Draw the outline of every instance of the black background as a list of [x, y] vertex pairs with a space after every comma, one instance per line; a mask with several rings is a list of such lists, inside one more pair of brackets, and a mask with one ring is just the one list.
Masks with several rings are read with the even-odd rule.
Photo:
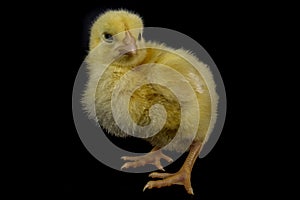
[[[42, 199], [50, 197], [54, 199], [79, 197], [85, 199], [121, 198], [126, 199], [205, 199], [228, 198], [233, 199], [283, 197], [293, 196], [292, 190], [298, 192], [298, 185], [289, 180], [296, 177], [293, 168], [299, 156], [294, 154], [298, 145], [289, 144], [298, 129], [290, 129], [292, 117], [287, 111], [295, 112], [291, 101], [296, 93], [287, 91], [292, 85], [297, 86], [298, 73], [291, 73], [299, 61], [290, 64], [292, 58], [297, 58], [296, 42], [293, 37], [297, 32], [298, 7], [288, 2], [263, 3], [259, 2], [230, 2], [200, 1], [196, 3], [189, 1], [162, 3], [162, 1], [93, 1], [71, 2], [54, 0], [34, 2], [18, 1], [3, 2], [0, 7], [1, 23], [1, 54], [3, 61], [1, 65], [1, 100], [3, 100], [1, 114], [2, 138], [1, 143], [3, 159], [9, 158], [0, 163], [4, 167], [2, 179], [4, 188], [2, 192], [8, 192], [9, 197], [18, 196]], [[76, 74], [87, 53], [88, 45], [88, 29], [93, 19], [108, 8], [123, 8], [135, 11], [143, 17], [146, 26], [163, 27], [176, 30], [192, 37], [204, 47], [214, 60], [223, 78], [227, 96], [227, 116], [223, 131], [217, 144], [207, 157], [197, 160], [193, 170], [192, 180], [195, 196], [188, 196], [180, 185], [142, 192], [143, 187], [149, 179], [146, 174], [129, 174], [113, 170], [103, 165], [89, 154], [78, 137], [73, 120], [72, 111], [72, 90]], [[111, 139], [115, 142], [126, 147], [146, 150], [150, 147], [138, 141]], [[174, 172], [180, 168], [184, 157], [165, 169], [170, 172]], [[289, 77], [296, 75], [295, 80]]]
[[[240, 134], [246, 134], [245, 131], [241, 132], [236, 124], [234, 113], [243, 100], [243, 93], [235, 90], [236, 75], [240, 76], [243, 72], [239, 67], [241, 61], [235, 58], [240, 54], [238, 44], [245, 42], [241, 36], [243, 32], [243, 25], [235, 17], [242, 14], [233, 10], [228, 10], [231, 14], [224, 13], [218, 14], [213, 5], [198, 6], [183, 2], [179, 5], [162, 6], [159, 2], [153, 2], [129, 3], [95, 2], [93, 3], [81, 3], [75, 6], [71, 5], [69, 9], [63, 9], [59, 15], [60, 23], [64, 23], [61, 30], [56, 30], [62, 44], [58, 45], [60, 56], [57, 60], [59, 62], [63, 60], [60, 81], [67, 85], [63, 89], [65, 93], [56, 104], [61, 104], [58, 115], [62, 112], [65, 116], [58, 116], [57, 129], [63, 129], [58, 137], [63, 141], [58, 152], [59, 163], [54, 159], [55, 173], [56, 173], [52, 191], [67, 197], [109, 198], [138, 199], [217, 199], [221, 193], [222, 198], [238, 198], [241, 191], [246, 189], [241, 185], [246, 182], [248, 176], [243, 169], [248, 166], [240, 152], [243, 140]], [[193, 169], [192, 178], [192, 184], [195, 196], [188, 196], [182, 186], [174, 186], [166, 188], [141, 191], [149, 179], [147, 174], [131, 174], [117, 171], [105, 166], [89, 154], [79, 139], [72, 120], [71, 105], [71, 97], [72, 85], [79, 67], [87, 54], [88, 44], [88, 31], [89, 27], [96, 16], [107, 9], [124, 8], [138, 12], [143, 18], [146, 26], [164, 27], [176, 30], [186, 34], [197, 40], [209, 53], [217, 65], [223, 78], [228, 97], [228, 116], [220, 139], [211, 153], [203, 159], [198, 159]], [[174, 172], [178, 170], [186, 157], [183, 157], [165, 169], [170, 172]], [[124, 145], [140, 147], [144, 144], [132, 140], [122, 141]], [[234, 92], [239, 92], [238, 104], [233, 98]], [[120, 140], [112, 138], [115, 142], [122, 144]], [[53, 69], [55, 74], [61, 72], [57, 69]]]
[[[256, 194], [264, 190], [263, 186], [268, 176], [266, 168], [256, 161], [257, 157], [256, 150], [258, 146], [251, 135], [257, 131], [258, 121], [253, 122], [253, 104], [257, 98], [250, 102], [248, 94], [255, 86], [248, 78], [253, 71], [254, 62], [253, 55], [248, 53], [256, 42], [257, 36], [264, 37], [263, 33], [258, 33], [257, 22], [253, 17], [253, 13], [258, 16], [263, 11], [259, 7], [248, 5], [236, 5], [201, 2], [197, 5], [188, 1], [163, 5], [158, 1], [145, 2], [88, 1], [67, 4], [43, 2], [36, 4], [30, 10], [22, 10], [27, 14], [33, 10], [29, 15], [21, 15], [18, 22], [21, 26], [16, 28], [23, 30], [15, 38], [19, 43], [20, 50], [29, 52], [26, 59], [33, 63], [25, 70], [33, 74], [34, 79], [28, 78], [29, 88], [23, 96], [30, 102], [22, 110], [24, 114], [21, 121], [26, 121], [26, 131], [38, 133], [34, 140], [35, 145], [32, 152], [34, 166], [30, 165], [30, 173], [26, 167], [20, 172], [25, 175], [23, 187], [37, 173], [37, 177], [27, 192], [41, 192], [42, 197], [52, 195], [56, 197], [94, 199], [118, 198], [129, 199], [214, 199], [219, 198], [242, 199]], [[215, 147], [205, 158], [197, 160], [192, 173], [192, 184], [195, 196], [188, 196], [182, 186], [174, 186], [166, 188], [149, 190], [142, 192], [144, 185], [149, 181], [148, 174], [133, 174], [117, 171], [105, 166], [93, 157], [85, 148], [81, 142], [75, 128], [72, 115], [72, 90], [77, 71], [87, 54], [88, 46], [88, 31], [92, 21], [99, 14], [107, 9], [123, 8], [137, 12], [143, 17], [145, 26], [164, 27], [176, 30], [190, 36], [203, 46], [213, 59], [222, 75], [227, 95], [227, 116], [223, 131]], [[134, 140], [121, 141], [115, 138], [111, 138], [115, 142], [123, 145], [142, 147], [146, 150], [150, 147]], [[165, 169], [170, 172], [176, 172], [180, 167], [185, 158], [183, 157]], [[256, 173], [257, 169], [266, 173], [257, 179]], [[33, 108], [38, 112], [32, 117], [26, 117], [33, 112]], [[26, 156], [24, 163], [30, 163]], [[252, 180], [256, 182], [255, 186], [251, 185]], [[260, 103], [265, 103], [262, 98]], [[29, 51], [29, 47], [34, 50]]]

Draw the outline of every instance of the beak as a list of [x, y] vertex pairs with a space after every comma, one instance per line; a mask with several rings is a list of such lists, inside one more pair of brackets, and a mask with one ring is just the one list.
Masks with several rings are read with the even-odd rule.
[[122, 45], [118, 47], [119, 53], [123, 55], [123, 54], [128, 55], [136, 55], [137, 51], [136, 41], [134, 37], [131, 35], [129, 31], [126, 31], [125, 34], [125, 38], [123, 39], [123, 43]]

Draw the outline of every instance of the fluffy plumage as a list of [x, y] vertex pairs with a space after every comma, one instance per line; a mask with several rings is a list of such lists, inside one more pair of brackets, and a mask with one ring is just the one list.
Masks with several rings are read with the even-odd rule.
[[[115, 122], [114, 117], [121, 119], [120, 121], [125, 121], [129, 119], [121, 120], [126, 116], [121, 113], [117, 116], [113, 116], [111, 105], [112, 92], [119, 81], [127, 72], [134, 70], [138, 77], [142, 77], [146, 75], [144, 71], [139, 72], [138, 66], [150, 63], [156, 63], [166, 65], [180, 73], [185, 78], [181, 80], [175, 80], [170, 77], [163, 77], [158, 73], [152, 78], [155, 80], [161, 80], [165, 79], [180, 88], [180, 81], [187, 81], [195, 92], [198, 101], [200, 112], [200, 119], [197, 133], [195, 137], [188, 131], [196, 127], [191, 127], [191, 121], [195, 118], [192, 105], [186, 95], [183, 89], [179, 95], [186, 99], [183, 103], [188, 113], [186, 118], [181, 119], [181, 106], [176, 96], [167, 88], [157, 84], [147, 84], [134, 91], [130, 99], [129, 110], [130, 117], [137, 125], [144, 126], [150, 124], [149, 110], [154, 104], [158, 103], [164, 106], [167, 112], [167, 120], [160, 132], [154, 136], [145, 139], [158, 149], [169, 143], [176, 134], [180, 134], [181, 140], [168, 147], [168, 150], [182, 152], [186, 150], [186, 144], [190, 144], [192, 139], [195, 143], [202, 145], [207, 139], [211, 132], [216, 120], [218, 96], [215, 90], [215, 85], [212, 74], [208, 67], [189, 52], [183, 49], [173, 49], [163, 44], [159, 44], [152, 42], [145, 42], [141, 36], [143, 25], [141, 18], [136, 14], [123, 10], [117, 11], [109, 11], [100, 16], [94, 23], [91, 29], [90, 42], [90, 51], [86, 60], [88, 68], [89, 80], [82, 101], [85, 109], [91, 118], [96, 119], [104, 129], [115, 136], [124, 137], [128, 136], [119, 127]], [[137, 79], [130, 79], [123, 84], [134, 85], [139, 80]], [[182, 132], [177, 133], [178, 128], [180, 123], [186, 124]], [[125, 89], [118, 98], [122, 98], [122, 95], [127, 95], [131, 92]], [[129, 127], [128, 130], [134, 132], [135, 127]], [[200, 70], [201, 74], [195, 69], [195, 65]], [[157, 119], [160, 120], [161, 116], [157, 115]], [[109, 36], [113, 36], [113, 43], [111, 39]], [[186, 190], [191, 193], [189, 189]]]

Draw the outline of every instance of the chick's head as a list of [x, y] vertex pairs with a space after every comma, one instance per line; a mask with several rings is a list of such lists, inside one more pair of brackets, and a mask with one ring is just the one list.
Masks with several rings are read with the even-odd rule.
[[133, 13], [123, 10], [116, 11], [108, 11], [103, 14], [99, 16], [92, 26], [90, 36], [90, 40], [89, 44], [90, 52], [98, 48], [102, 55], [106, 57], [108, 56], [112, 58], [116, 64], [123, 66], [133, 65], [144, 59], [145, 55], [145, 51], [142, 49], [144, 45], [144, 40], [142, 36], [143, 26], [143, 22], [141, 18], [137, 15]]

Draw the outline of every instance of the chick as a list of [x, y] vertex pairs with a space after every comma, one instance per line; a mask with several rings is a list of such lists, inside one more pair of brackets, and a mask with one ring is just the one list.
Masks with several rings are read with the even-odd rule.
[[[181, 122], [181, 106], [176, 96], [167, 88], [158, 84], [149, 83], [135, 90], [131, 95], [128, 108], [131, 119], [137, 124], [141, 126], [146, 126], [152, 123], [149, 116], [151, 111], [151, 106], [158, 103], [164, 106], [167, 116], [164, 126], [157, 134], [143, 138], [153, 145], [153, 150], [144, 156], [131, 157], [125, 156], [121, 158], [127, 162], [121, 168], [138, 167], [147, 164], [155, 165], [159, 170], [164, 170], [160, 162], [162, 158], [172, 163], [172, 159], [163, 153], [161, 149], [167, 146], [166, 150], [182, 152], [186, 151], [185, 145], [189, 142], [188, 155], [184, 163], [179, 171], [175, 173], [162, 173], [154, 172], [149, 175], [152, 178], [158, 178], [162, 180], [150, 181], [145, 185], [144, 189], [159, 188], [176, 184], [183, 185], [189, 194], [193, 194], [193, 190], [190, 182], [192, 168], [200, 152], [203, 145], [211, 132], [216, 119], [218, 96], [215, 90], [215, 85], [212, 74], [207, 66], [186, 50], [180, 49], [176, 50], [165, 45], [152, 42], [146, 42], [142, 36], [143, 26], [143, 21], [137, 14], [124, 10], [110, 10], [99, 16], [92, 26], [90, 34], [89, 47], [89, 54], [86, 60], [89, 78], [86, 88], [84, 92], [82, 102], [90, 117], [95, 119], [108, 133], [120, 137], [125, 137], [129, 135], [119, 127], [121, 125], [116, 123], [112, 107], [112, 101], [113, 91], [122, 77], [128, 72], [133, 70], [138, 74], [139, 78], [143, 77], [143, 72], [139, 71], [139, 66], [150, 63], [163, 64], [175, 70], [184, 76], [195, 92], [200, 116], [186, 115], [183, 121], [187, 122], [186, 126], [183, 132], [179, 133], [177, 131]], [[198, 127], [196, 129], [196, 135], [189, 132], [193, 127], [188, 122], [199, 117]], [[129, 129], [130, 128], [124, 115], [120, 113], [117, 118], [121, 119], [122, 126]], [[201, 75], [188, 60], [193, 60], [196, 65], [203, 70]], [[179, 80], [172, 80], [172, 77], [161, 77], [158, 75], [155, 79], [164, 79], [178, 83]], [[180, 134], [179, 141], [169, 145], [176, 134]], [[128, 85], [134, 84], [138, 81], [134, 78], [126, 81]], [[187, 101], [185, 108], [193, 110], [192, 104]], [[128, 92], [125, 88], [120, 94], [119, 99]]]

